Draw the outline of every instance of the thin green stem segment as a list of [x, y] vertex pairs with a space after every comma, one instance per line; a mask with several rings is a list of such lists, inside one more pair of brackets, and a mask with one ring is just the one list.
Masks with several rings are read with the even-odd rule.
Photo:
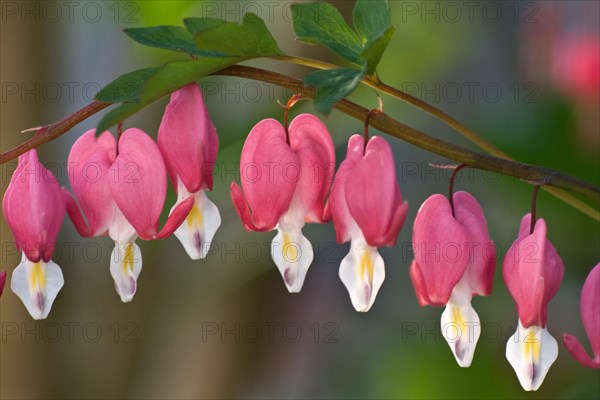
[[454, 186], [454, 182], [459, 171], [465, 167], [467, 166], [465, 164], [461, 164], [456, 166], [456, 167], [453, 171], [449, 181], [449, 195], [448, 199], [451, 207], [453, 217], [455, 216], [454, 201], [453, 202]]
[[534, 187], [532, 196], [531, 209], [531, 214], [530, 219], [531, 217], [530, 226], [530, 234], [533, 234], [536, 222], [537, 216], [537, 198], [539, 190], [542, 186], [543, 185], [535, 184]]
[[290, 110], [298, 101], [302, 100], [302, 95], [300, 92], [299, 94], [295, 94], [291, 96], [286, 105], [284, 108], [284, 127], [286, 135], [286, 141], [288, 145], [290, 144], [289, 133], [288, 129], [289, 125], [289, 114]]
[[[544, 181], [546, 185], [568, 190], [588, 196], [595, 201], [600, 202], [600, 187], [594, 185], [578, 178], [550, 169], [512, 161], [477, 152], [437, 139], [394, 119], [383, 113], [378, 113], [370, 116], [370, 125], [376, 129], [401, 139], [409, 143], [444, 157], [477, 169], [487, 170], [529, 181]], [[97, 102], [93, 102], [73, 114], [54, 124], [41, 128], [36, 132], [35, 136], [22, 144], [0, 155], [0, 163], [4, 163], [36, 147], [61, 135], [80, 122], [108, 106], [109, 104]], [[289, 89], [297, 93], [302, 93], [303, 98], [313, 98], [314, 93], [312, 88], [306, 87], [298, 79], [270, 71], [246, 66], [235, 65], [216, 72], [213, 74], [241, 77], [275, 84]], [[344, 99], [336, 104], [335, 108], [363, 122], [370, 111], [354, 103]], [[600, 213], [592, 209], [595, 213], [587, 214], [600, 222]], [[585, 212], [575, 204], [566, 201], [571, 205]]]
[[331, 69], [342, 68], [338, 65], [337, 65], [312, 59], [301, 57], [292, 56], [284, 55], [279, 55], [269, 57], [274, 60], [282, 61], [290, 63], [304, 66], [316, 69], [320, 69], [322, 70], [327, 69]]
[[371, 115], [379, 113], [383, 113], [383, 110], [380, 104], [380, 108], [376, 109], [371, 109], [367, 114], [364, 121], [364, 128], [363, 133], [364, 141], [363, 150], [363, 154], [366, 154], [366, 150], [369, 139], [369, 133], [370, 119]]

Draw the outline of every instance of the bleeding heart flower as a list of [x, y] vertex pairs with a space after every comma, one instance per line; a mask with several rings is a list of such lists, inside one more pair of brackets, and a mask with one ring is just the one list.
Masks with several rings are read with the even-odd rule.
[[69, 192], [64, 191], [68, 214], [80, 234], [85, 237], [108, 235], [115, 241], [115, 247], [112, 252], [110, 270], [114, 280], [116, 289], [124, 303], [132, 300], [137, 288], [137, 280], [142, 268], [141, 251], [134, 241], [138, 236], [145, 240], [159, 239], [169, 236], [182, 222], [193, 205], [193, 198], [188, 199], [180, 204], [168, 219], [163, 229], [158, 232], [158, 224], [166, 193], [166, 170], [157, 146], [143, 131], [133, 128], [124, 132], [119, 143], [119, 153], [117, 157], [116, 142], [110, 132], [104, 132], [96, 139], [94, 130], [88, 131], [77, 140], [71, 150], [68, 162], [69, 179], [75, 195], [87, 220], [83, 218], [75, 199]]
[[32, 149], [19, 157], [18, 166], [12, 177], [3, 199], [3, 211], [7, 222], [13, 233], [17, 247], [22, 251], [22, 261], [12, 274], [11, 288], [20, 298], [33, 318], [37, 320], [46, 318], [57, 295], [64, 284], [63, 276], [60, 268], [51, 259], [56, 239], [65, 214], [65, 204], [56, 177], [39, 162], [36, 150]]
[[166, 109], [158, 133], [158, 145], [167, 167], [173, 186], [178, 194], [178, 199], [171, 212], [182, 202], [191, 196], [195, 196], [195, 203], [186, 220], [174, 233], [190, 257], [195, 260], [205, 258], [212, 240], [221, 223], [221, 219], [217, 206], [206, 197], [205, 190], [212, 190], [213, 179], [212, 175], [218, 151], [218, 137], [202, 98], [202, 94], [197, 84], [193, 83], [174, 92]]
[[486, 221], [482, 209], [473, 196], [466, 192], [460, 191], [453, 194], [454, 212], [448, 199], [438, 193], [428, 198], [419, 209], [414, 225], [413, 236], [413, 245], [415, 258], [411, 265], [410, 273], [420, 305], [446, 306], [441, 318], [441, 331], [461, 368], [470, 366], [481, 330], [479, 317], [471, 305], [472, 295], [486, 296], [491, 294], [496, 260], [495, 246], [489, 237]]
[[7, 274], [6, 271], [0, 271], [0, 296], [2, 295], [5, 284]]
[[528, 391], [537, 390], [542, 383], [550, 367], [558, 357], [558, 344], [546, 328], [547, 304], [557, 292], [563, 277], [564, 269], [563, 263], [556, 250], [546, 237], [546, 222], [542, 219], [536, 220], [533, 232], [530, 234], [531, 214], [527, 214], [522, 219], [518, 238], [507, 252], [503, 265], [503, 278], [516, 303], [519, 317], [517, 330], [507, 343], [506, 356], [516, 373], [523, 388]]
[[582, 290], [580, 308], [585, 330], [592, 347], [592, 351], [594, 355], [593, 359], [589, 356], [578, 339], [575, 336], [568, 334], [563, 335], [563, 343], [572, 356], [580, 363], [585, 366], [596, 369], [600, 368], [600, 269], [600, 263], [593, 268], [585, 282]]
[[567, 94], [574, 98], [593, 103], [598, 101], [600, 94], [600, 40], [595, 31], [577, 31], [572, 33], [564, 35], [557, 40], [552, 50], [551, 77], [556, 85]]
[[281, 273], [288, 290], [293, 293], [301, 290], [306, 274], [314, 256], [311, 244], [301, 233], [305, 222], [326, 223], [324, 216], [324, 204], [329, 188], [335, 160], [334, 147], [329, 133], [326, 127], [316, 116], [309, 114], [302, 114], [293, 119], [287, 131], [279, 122], [273, 119], [265, 119], [254, 126], [247, 138], [242, 151], [240, 166], [242, 189], [234, 182], [231, 186], [231, 193], [234, 206], [246, 229], [250, 231], [268, 231], [278, 228], [278, 233], [272, 242], [271, 255]]
[[327, 207], [327, 214], [332, 216], [338, 243], [351, 242], [350, 253], [341, 262], [339, 275], [349, 293], [353, 305], [357, 311], [365, 312], [370, 309], [385, 278], [385, 269], [383, 260], [376, 247], [387, 246], [394, 246], [408, 210], [408, 204], [402, 201], [400, 190], [396, 181], [393, 155], [388, 143], [382, 137], [372, 137], [365, 146], [363, 136], [354, 135], [349, 139], [346, 158], [341, 164], [336, 174]]

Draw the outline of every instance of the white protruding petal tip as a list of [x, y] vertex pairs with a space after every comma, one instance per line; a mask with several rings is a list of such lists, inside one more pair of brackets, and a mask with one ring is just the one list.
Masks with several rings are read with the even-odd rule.
[[13, 272], [11, 282], [11, 289], [20, 298], [33, 319], [38, 320], [45, 319], [48, 315], [51, 309], [53, 303], [58, 293], [64, 285], [64, 280], [62, 272], [59, 266], [52, 261], [46, 262], [41, 261], [34, 263], [26, 259], [23, 253], [22, 261]]
[[340, 278], [348, 290], [354, 308], [359, 312], [367, 312], [372, 306], [379, 290], [385, 278], [385, 270], [384, 261], [375, 248], [364, 244], [356, 244], [353, 240], [349, 254], [341, 262], [339, 273]]
[[289, 231], [278, 229], [278, 233], [272, 241], [271, 250], [271, 254], [274, 261], [281, 274], [287, 288], [290, 293], [297, 293], [301, 291], [308, 270], [314, 258], [314, 255], [311, 243], [303, 235], [301, 229]]
[[449, 345], [459, 366], [466, 368], [471, 365], [474, 355], [475, 350], [481, 331], [480, 321], [477, 314], [470, 304], [465, 306], [460, 306], [449, 303], [442, 314], [441, 319], [441, 326], [442, 334]]
[[532, 326], [525, 329], [519, 320], [517, 331], [509, 340], [506, 349], [506, 357], [515, 371], [520, 382], [524, 390], [529, 391], [535, 391], [541, 386], [549, 369], [557, 358], [558, 354], [558, 346], [557, 342], [549, 333], [546, 328], [542, 328], [539, 326]]
[[115, 288], [123, 303], [131, 302], [135, 294], [137, 287], [137, 280], [142, 268], [142, 258], [140, 248], [133, 242], [116, 243], [111, 255], [110, 273], [114, 280], [115, 284]]
[[[209, 250], [213, 238], [221, 223], [221, 217], [217, 206], [207, 198], [204, 190], [201, 190], [194, 194], [195, 198], [195, 204], [185, 220], [174, 233], [191, 259], [196, 260], [205, 258]], [[171, 212], [183, 201], [186, 199], [187, 191], [180, 194], [176, 203], [171, 210]], [[180, 186], [179, 191], [185, 190], [185, 187]]]

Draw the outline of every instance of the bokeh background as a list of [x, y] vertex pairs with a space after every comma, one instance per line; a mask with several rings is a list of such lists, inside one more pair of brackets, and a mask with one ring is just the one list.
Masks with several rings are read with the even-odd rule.
[[[316, 255], [301, 294], [289, 295], [267, 251], [273, 233], [249, 233], [244, 230], [229, 200], [229, 182], [238, 179], [238, 162], [244, 138], [254, 124], [265, 117], [282, 118], [283, 112], [277, 101], [285, 102], [292, 93], [269, 85], [236, 78], [207, 77], [201, 81], [207, 104], [221, 140], [212, 198], [224, 218], [211, 255], [205, 261], [190, 261], [175, 237], [155, 242], [139, 242], [145, 260], [134, 302], [121, 304], [108, 271], [111, 242], [109, 238], [81, 239], [66, 218], [54, 258], [62, 268], [66, 282], [47, 320], [34, 323], [8, 284], [0, 301], [0, 398], [83, 398], [544, 398], [599, 398], [600, 374], [577, 364], [561, 345], [559, 357], [538, 393], [524, 393], [504, 356], [505, 344], [516, 324], [517, 312], [497, 269], [493, 296], [472, 301], [484, 325], [472, 367], [460, 369], [438, 330], [441, 309], [419, 308], [409, 278], [411, 227], [420, 204], [432, 193], [447, 193], [448, 175], [427, 165], [449, 161], [389, 137], [395, 153], [398, 181], [411, 210], [396, 247], [380, 250], [386, 264], [386, 280], [371, 311], [365, 314], [356, 313], [338, 276], [339, 263], [349, 247], [335, 245], [332, 225], [306, 227], [305, 234], [316, 247]], [[491, 2], [390, 1], [396, 33], [378, 69], [383, 80], [443, 109], [518, 160], [556, 168], [599, 184], [599, 35], [600, 3], [591, 1]], [[254, 12], [265, 20], [285, 53], [342, 62], [327, 51], [294, 41], [288, 1], [111, 1], [84, 2], [2, 1], [0, 72], [2, 87], [0, 147], [3, 152], [29, 137], [20, 130], [53, 122], [88, 103], [101, 86], [129, 70], [162, 64], [181, 55], [142, 47], [128, 39], [120, 30], [129, 27], [180, 23], [187, 16], [210, 16], [239, 21], [244, 12]], [[565, 278], [558, 294], [549, 306], [548, 328], [557, 339], [565, 332], [575, 333], [589, 349], [579, 315], [579, 291], [588, 272], [600, 259], [600, 231], [598, 223], [541, 191], [538, 214], [548, 222], [549, 236], [565, 262]], [[532, 187], [513, 179], [466, 169], [457, 186], [473, 193], [483, 206], [492, 236], [503, 255], [515, 238], [521, 216], [528, 212]], [[410, 106], [383, 95], [385, 112], [412, 126], [463, 146], [473, 146], [440, 122]], [[39, 148], [41, 159], [68, 188], [66, 161], [72, 142], [98, 122], [97, 115], [56, 140]], [[325, 119], [335, 141], [339, 165], [349, 136], [362, 129], [362, 123], [335, 111]], [[147, 108], [126, 122], [155, 136], [166, 100]], [[10, 272], [20, 262], [4, 217], [1, 224], [1, 268]], [[256, 65], [301, 77], [311, 70], [270, 61], [252, 61]], [[377, 107], [377, 98], [371, 89], [359, 88], [350, 98], [367, 107]], [[16, 163], [0, 166], [3, 194]], [[336, 2], [350, 22], [353, 1]], [[311, 102], [301, 102], [291, 113], [312, 112]], [[165, 209], [176, 199], [170, 188]]]

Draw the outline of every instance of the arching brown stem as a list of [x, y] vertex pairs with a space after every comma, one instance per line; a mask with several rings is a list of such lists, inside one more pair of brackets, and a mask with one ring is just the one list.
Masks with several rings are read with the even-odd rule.
[[[369, 125], [379, 130], [419, 147], [472, 168], [497, 172], [506, 175], [529, 181], [544, 181], [546, 186], [564, 189], [587, 196], [600, 204], [600, 187], [580, 179], [558, 171], [543, 167], [526, 164], [476, 152], [438, 139], [398, 121], [383, 113], [372, 114], [369, 120]], [[20, 145], [0, 155], [0, 163], [4, 163], [27, 151], [51, 140], [61, 135], [80, 122], [108, 106], [108, 104], [95, 101], [57, 123], [40, 128], [34, 137]], [[298, 79], [267, 70], [247, 66], [235, 65], [214, 73], [214, 75], [224, 75], [241, 77], [275, 84], [302, 94], [302, 98], [313, 98], [313, 89], [305, 86]], [[340, 101], [335, 105], [336, 109], [361, 121], [365, 120], [369, 110], [345, 99]], [[577, 208], [583, 211], [585, 205], [589, 208], [584, 212], [600, 221], [597, 211], [583, 203]]]

